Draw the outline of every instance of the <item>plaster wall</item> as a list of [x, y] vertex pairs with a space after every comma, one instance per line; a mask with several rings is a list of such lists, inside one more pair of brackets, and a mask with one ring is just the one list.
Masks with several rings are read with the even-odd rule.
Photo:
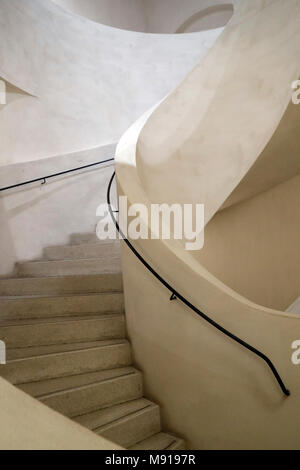
[[[123, 248], [123, 268], [128, 330], [137, 363], [145, 375], [147, 394], [161, 404], [165, 427], [184, 436], [190, 449], [299, 449], [299, 367], [292, 363], [292, 345], [299, 335], [299, 316], [268, 308], [253, 302], [232, 289], [217, 278], [190, 252], [185, 251], [180, 240], [139, 240], [133, 244], [156, 271], [191, 303], [217, 323], [268, 356], [276, 367], [291, 394], [288, 399], [282, 392], [266, 363], [254, 354], [218, 331], [177, 300], [170, 303], [170, 292], [154, 278], [127, 248]], [[207, 55], [179, 87], [166, 100], [143, 116], [122, 138], [117, 148], [116, 163], [120, 194], [127, 194], [131, 203], [137, 202], [149, 205], [154, 202], [205, 203], [207, 223], [211, 220], [258, 159], [280, 126], [291, 100], [291, 83], [299, 76], [298, 51], [300, 29], [298, 1], [260, 0], [246, 0], [240, 3], [235, 15]], [[278, 206], [284, 210], [292, 197], [298, 198], [298, 190], [291, 186], [281, 194], [288, 199]], [[292, 241], [296, 247], [295, 234], [286, 234], [283, 227], [277, 238]], [[291, 227], [293, 216], [290, 212], [282, 220]], [[265, 229], [260, 212], [257, 224]], [[263, 238], [259, 238], [258, 250], [262, 250]], [[272, 227], [278, 228], [279, 223], [272, 220]], [[266, 199], [265, 208], [271, 207], [271, 202]], [[277, 240], [271, 240], [274, 249]]]
[[[187, 1], [177, 0], [144, 0], [144, 6], [146, 14], [147, 26], [148, 31], [159, 33], [179, 33], [205, 30], [225, 25], [232, 15], [232, 11], [228, 13], [228, 9], [221, 8], [216, 10], [211, 9], [215, 7], [227, 5], [237, 5], [241, 0], [233, 0], [229, 1], [225, 0], [191, 0]], [[207, 13], [203, 18], [201, 12]], [[199, 14], [198, 18], [195, 16]]]
[[300, 228], [300, 175], [293, 178], [240, 204], [235, 205], [217, 213], [205, 229], [205, 244], [203, 250], [194, 254], [200, 263], [219, 279], [234, 290], [256, 303], [271, 308], [284, 311], [300, 296], [300, 254], [299, 250]]
[[[99, 219], [96, 215], [97, 206], [106, 201], [106, 193], [109, 180], [113, 172], [113, 164], [108, 164], [48, 180], [46, 184], [37, 183], [1, 193], [0, 200], [0, 221], [1, 225], [0, 236], [0, 276], [6, 276], [13, 273], [15, 262], [24, 260], [39, 259], [43, 256], [43, 249], [48, 246], [69, 244], [69, 236], [74, 233], [93, 233]], [[103, 160], [114, 155], [114, 145], [102, 148], [98, 148], [76, 154], [71, 154], [24, 164], [14, 165], [0, 169], [0, 186], [17, 183], [51, 174]]]
[[143, 0], [51, 0], [55, 3], [65, 9], [99, 23], [117, 28], [141, 32], [146, 31], [145, 16], [144, 5]]
[[85, 17], [97, 22], [118, 28], [129, 30], [152, 33], [183, 33], [200, 31], [222, 27], [228, 22], [232, 15], [232, 11], [233, 5], [239, 1], [235, 0], [228, 2], [224, 0], [193, 0], [186, 1], [178, 0], [52, 0], [53, 2], [67, 10]]
[[57, 413], [10, 384], [0, 377], [0, 400], [1, 404], [0, 411], [1, 432], [0, 441], [0, 450], [8, 450], [122, 450], [120, 447], [80, 426], [74, 422]]
[[0, 76], [30, 95], [7, 105], [0, 112], [0, 165], [36, 160], [78, 151], [116, 142], [124, 131], [146, 110], [167, 95], [207, 51], [219, 35], [221, 30], [197, 33], [193, 35], [150, 35], [123, 30], [99, 24], [68, 12], [48, 0], [1, 0], [0, 5]]

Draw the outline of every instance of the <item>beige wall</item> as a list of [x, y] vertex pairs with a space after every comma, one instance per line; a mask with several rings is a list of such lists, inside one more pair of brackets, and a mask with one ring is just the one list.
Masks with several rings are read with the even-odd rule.
[[[300, 449], [299, 426], [300, 368], [292, 363], [292, 343], [299, 338], [300, 317], [264, 307], [249, 300], [220, 281], [176, 240], [140, 240], [134, 243], [137, 249], [164, 278], [190, 302], [216, 322], [268, 356], [274, 364], [291, 393], [289, 399], [284, 396], [266, 363], [260, 358], [219, 332], [178, 301], [169, 302], [170, 294], [125, 247], [123, 254], [123, 269], [128, 330], [137, 364], [144, 371], [147, 394], [162, 405], [164, 427], [183, 436], [191, 449]], [[299, 2], [295, 0], [243, 0], [237, 13], [206, 57], [177, 89], [161, 104], [138, 121], [123, 137], [117, 148], [116, 163], [120, 193], [128, 196], [131, 203], [176, 202], [206, 202], [207, 222], [212, 218], [259, 157], [278, 127], [290, 101], [291, 82], [299, 76], [298, 54], [299, 38]], [[272, 228], [279, 228], [273, 213]], [[292, 215], [285, 219], [291, 223]]]
[[[170, 294], [125, 247], [123, 253], [123, 266], [127, 327], [134, 354], [134, 361], [143, 372], [145, 388], [145, 395], [161, 405], [163, 427], [182, 436], [186, 441], [189, 449], [209, 450], [214, 449], [300, 449], [299, 429], [300, 423], [299, 407], [300, 393], [300, 367], [291, 364], [292, 342], [299, 338], [299, 318], [266, 312], [254, 305], [250, 306], [239, 300], [236, 303], [219, 288], [215, 288], [200, 276], [193, 281], [187, 268], [171, 262], [166, 266], [167, 259], [160, 252], [160, 259], [150, 259], [151, 264], [172, 283], [195, 305], [221, 324], [268, 355], [274, 362], [292, 394], [289, 398], [284, 397], [272, 375], [263, 361], [227, 338], [204, 321], [178, 301], [169, 302]], [[143, 245], [137, 247], [149, 260], [147, 245]]]
[[208, 270], [228, 286], [249, 299], [261, 305], [279, 310], [285, 310], [296, 298], [300, 297], [300, 252], [299, 248], [300, 232], [300, 175], [299, 175], [249, 200], [219, 212], [208, 225], [205, 230], [205, 242], [204, 249], [195, 256]]
[[114, 450], [121, 450], [117, 445], [91, 432], [52, 410], [41, 403], [0, 378], [0, 421], [1, 425], [0, 446], [0, 450]]

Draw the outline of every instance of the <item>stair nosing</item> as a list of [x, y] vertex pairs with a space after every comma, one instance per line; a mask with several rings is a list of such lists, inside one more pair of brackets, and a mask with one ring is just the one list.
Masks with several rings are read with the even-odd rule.
[[[33, 261], [18, 262], [17, 265], [18, 267], [26, 265], [34, 265], [44, 263], [42, 264], [48, 263], [52, 263], [71, 262], [94, 261], [98, 261], [97, 262], [101, 261], [101, 257], [92, 257], [90, 258], [81, 258], [69, 259], [71, 258], [64, 259], [64, 258], [56, 260], [51, 260], [45, 259]], [[120, 256], [110, 256], [112, 255], [108, 256], [113, 259], [117, 258], [120, 259]]]
[[[122, 278], [122, 273], [121, 271], [119, 272], [106, 273], [90, 274], [68, 274], [60, 276], [56, 275], [57, 276], [51, 276], [51, 279], [74, 278], [81, 277], [87, 278], [85, 277], [94, 277], [110, 275], [115, 276], [121, 276]], [[1, 281], [17, 281], [21, 282], [25, 280], [31, 280], [42, 279], [44, 280], [50, 278], [47, 276], [41, 276], [36, 278], [28, 277], [21, 278], [19, 277], [9, 277], [1, 278], [0, 276], [0, 283], [1, 285]], [[25, 263], [27, 262], [22, 262]]]
[[[97, 247], [101, 246], [101, 241], [100, 238], [98, 242], [88, 242], [64, 245], [57, 245], [45, 247], [44, 250], [60, 249], [69, 248], [76, 248], [84, 246], [84, 247], [89, 246]], [[106, 240], [105, 247], [111, 245], [118, 245], [117, 241], [116, 240], [112, 240], [110, 241]]]
[[8, 301], [10, 302], [22, 300], [27, 301], [25, 300], [45, 299], [62, 298], [85, 297], [95, 297], [107, 295], [118, 295], [123, 294], [123, 291], [106, 291], [108, 292], [82, 293], [78, 293], [70, 294], [72, 293], [64, 294], [55, 294], [51, 295], [45, 294], [46, 295], [38, 294], [31, 295], [7, 296], [0, 296], [0, 302], [3, 301]]
[[146, 410], [155, 409], [159, 408], [158, 405], [157, 405], [153, 403], [149, 403], [149, 404], [137, 410], [130, 412], [127, 414], [119, 418], [117, 418], [106, 424], [95, 428], [88, 428], [90, 429], [94, 432], [102, 432], [106, 430], [110, 427], [115, 424], [120, 424], [125, 421], [128, 417], [135, 416], [139, 416], [143, 414]]
[[[49, 317], [27, 318], [15, 318], [14, 321], [26, 321], [26, 323], [22, 323], [18, 324], [9, 323], [5, 324], [0, 321], [0, 328], [8, 328], [29, 326], [40, 325], [45, 325], [66, 323], [85, 322], [99, 320], [103, 321], [109, 319], [120, 317], [125, 317], [125, 313], [117, 313], [103, 314], [99, 313], [101, 314], [89, 315], [68, 316], [54, 317]], [[31, 323], [27, 323], [28, 320]], [[15, 349], [14, 347], [10, 349]], [[10, 319], [11, 321], [14, 319]], [[46, 321], [39, 321], [44, 320]]]
[[[64, 389], [59, 391], [44, 395], [39, 395], [35, 396], [36, 399], [43, 400], [57, 396], [62, 395], [68, 392], [78, 391], [87, 389], [100, 384], [121, 379], [123, 378], [141, 374], [139, 370], [134, 370], [131, 372], [129, 372], [123, 375], [118, 376], [111, 378], [105, 379], [98, 381], [90, 383], [90, 384], [77, 387], [72, 387], [68, 389]], [[18, 384], [18, 386], [30, 384], [28, 383], [35, 383], [33, 382], [26, 382], [22, 384]], [[74, 374], [74, 376], [78, 375], [81, 376], [87, 374], [85, 373], [81, 374]], [[64, 378], [69, 376], [65, 376], [66, 377], [61, 377], [59, 378]], [[53, 379], [48, 379], [51, 380]]]
[[[112, 341], [116, 341], [115, 343], [109, 344], [105, 344], [97, 346], [93, 346], [80, 349], [76, 349], [67, 351], [62, 351], [53, 353], [49, 353], [41, 355], [33, 356], [28, 356], [28, 357], [9, 360], [7, 361], [6, 365], [22, 363], [23, 362], [34, 359], [40, 359], [50, 357], [54, 357], [67, 354], [78, 353], [85, 351], [91, 351], [101, 349], [111, 348], [122, 345], [130, 345], [129, 341], [127, 339], [121, 340], [123, 339], [118, 339], [114, 340], [110, 340]], [[27, 349], [25, 348], [10, 348], [13, 349]], [[67, 344], [78, 344], [76, 343], [64, 343]], [[56, 345], [60, 347], [60, 344]], [[9, 348], [8, 351], [10, 350]]]

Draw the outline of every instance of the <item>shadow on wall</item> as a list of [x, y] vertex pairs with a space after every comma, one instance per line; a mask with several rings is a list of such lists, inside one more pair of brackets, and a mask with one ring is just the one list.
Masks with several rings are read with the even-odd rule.
[[177, 29], [176, 33], [178, 34], [196, 32], [203, 31], [211, 29], [216, 29], [225, 26], [229, 21], [233, 15], [234, 11], [234, 8], [232, 4], [225, 4], [221, 5], [217, 5], [209, 7], [193, 15], [189, 18]]
[[0, 111], [13, 102], [21, 98], [33, 96], [17, 87], [0, 76]]

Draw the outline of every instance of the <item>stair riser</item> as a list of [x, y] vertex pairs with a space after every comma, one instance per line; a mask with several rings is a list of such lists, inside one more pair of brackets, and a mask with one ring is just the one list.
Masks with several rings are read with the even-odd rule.
[[153, 406], [144, 411], [125, 418], [116, 423], [106, 427], [104, 430], [100, 428], [101, 429], [94, 431], [98, 434], [113, 442], [114, 442], [125, 448], [133, 445], [141, 440], [145, 439], [156, 433], [160, 432], [161, 428], [159, 406]]
[[111, 258], [115, 258], [120, 257], [120, 247], [116, 243], [112, 244], [107, 243], [104, 245], [100, 243], [98, 244], [89, 244], [74, 246], [51, 247], [44, 249], [44, 257], [49, 260], [66, 260], [89, 259], [100, 258], [102, 262], [108, 263]]
[[0, 300], [0, 320], [9, 319], [44, 318], [56, 316], [58, 317], [87, 313], [91, 314], [94, 313], [100, 314], [111, 313], [120, 313], [124, 311], [123, 293], [106, 294], [77, 296], [71, 296], [67, 297], [63, 296], [53, 297], [6, 300]]
[[69, 375], [82, 374], [98, 370], [112, 369], [131, 365], [131, 351], [128, 343], [95, 349], [78, 351], [53, 355], [29, 358], [24, 360], [12, 362], [4, 366], [0, 366], [0, 375], [12, 383], [16, 385], [28, 382], [50, 379], [56, 377], [63, 377]]
[[84, 234], [75, 234], [71, 235], [70, 239], [70, 243], [73, 245], [86, 244], [93, 243], [91, 244], [98, 243], [104, 244], [108, 243], [111, 243], [111, 240], [101, 240], [97, 237], [96, 233], [86, 233]]
[[175, 443], [171, 446], [170, 447], [168, 450], [186, 450], [186, 446], [184, 441], [181, 439], [177, 439]]
[[43, 323], [28, 325], [0, 327], [0, 337], [6, 344], [7, 348], [23, 347], [44, 345], [93, 341], [109, 339], [120, 339], [125, 337], [125, 325], [124, 316], [120, 315], [116, 315], [115, 317], [105, 316], [95, 320], [86, 320], [63, 322]]
[[108, 292], [120, 292], [123, 290], [122, 283], [122, 278], [120, 274], [107, 275], [83, 276], [51, 278], [40, 278], [12, 279], [0, 280], [0, 296], [43, 295], [57, 295], [82, 294]]
[[102, 260], [98, 259], [84, 260], [48, 261], [42, 262], [34, 262], [22, 263], [17, 265], [17, 272], [20, 277], [42, 277], [80, 275], [89, 275], [109, 273], [117, 273], [121, 271], [120, 257], [110, 258]]
[[143, 393], [142, 386], [141, 374], [137, 373], [103, 382], [79, 389], [70, 390], [48, 397], [40, 398], [44, 404], [69, 417], [77, 416], [86, 413], [102, 408], [142, 397]]

